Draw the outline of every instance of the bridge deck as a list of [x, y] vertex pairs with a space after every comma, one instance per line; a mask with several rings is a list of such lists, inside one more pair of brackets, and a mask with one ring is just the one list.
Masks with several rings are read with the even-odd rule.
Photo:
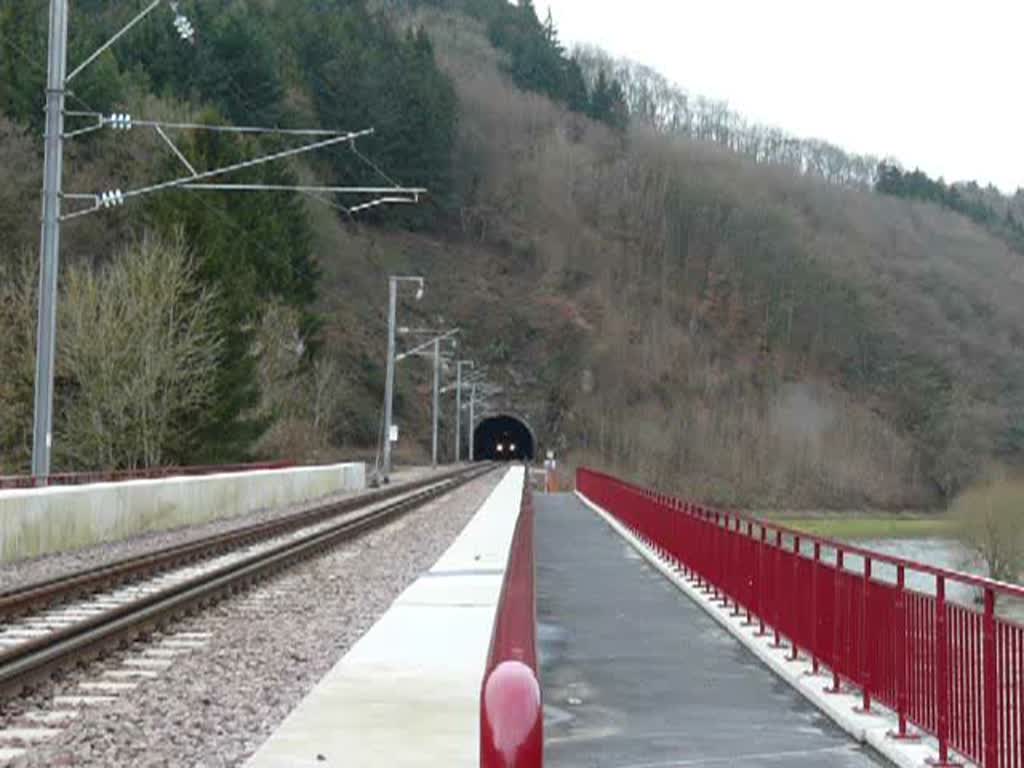
[[764, 766], [863, 768], [885, 764], [858, 746], [764, 667], [706, 614], [639, 557], [635, 551], [591, 511], [570, 495], [536, 496], [536, 531], [539, 629], [546, 714], [546, 765], [550, 768], [677, 768], [720, 765], [756, 768]]

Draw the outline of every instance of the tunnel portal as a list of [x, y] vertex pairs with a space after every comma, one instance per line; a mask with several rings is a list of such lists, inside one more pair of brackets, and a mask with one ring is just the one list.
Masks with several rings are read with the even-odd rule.
[[528, 425], [518, 418], [506, 415], [500, 415], [483, 419], [474, 429], [474, 443], [475, 459], [482, 461], [533, 461], [536, 444], [532, 431]]

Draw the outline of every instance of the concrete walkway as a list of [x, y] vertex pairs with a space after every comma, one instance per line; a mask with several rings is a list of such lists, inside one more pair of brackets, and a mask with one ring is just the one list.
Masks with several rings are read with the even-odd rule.
[[600, 519], [571, 495], [535, 496], [539, 619], [546, 717], [546, 768], [683, 768], [705, 766], [760, 768], [767, 766], [867, 768], [886, 764], [854, 743], [761, 664], [733, 638], [657, 572]]
[[520, 506], [525, 473], [521, 465], [512, 467], [438, 562], [399, 596], [388, 610], [311, 691], [245, 765], [250, 768], [476, 768], [479, 764], [479, 697], [493, 625]]

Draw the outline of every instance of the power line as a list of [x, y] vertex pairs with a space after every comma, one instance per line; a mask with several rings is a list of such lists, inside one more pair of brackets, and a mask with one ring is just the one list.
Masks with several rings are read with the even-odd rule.
[[395, 187], [401, 186], [400, 184], [387, 174], [375, 163], [360, 152], [357, 146], [353, 143], [351, 146], [351, 150], [365, 163], [375, 170], [379, 175]]
[[[248, 109], [258, 117], [265, 117], [269, 116], [266, 111], [254, 107], [251, 100], [251, 95], [246, 92], [236, 80], [231, 72], [226, 72], [225, 76], [229, 86]], [[303, 193], [324, 204], [341, 211], [353, 218], [354, 213], [396, 201], [380, 200], [352, 208], [334, 203], [310, 193]], [[394, 187], [398, 188], [402, 185], [392, 177], [384, 172], [382, 168], [359, 150], [357, 145], [353, 142], [349, 147], [359, 159]], [[313, 70], [308, 70], [306, 74], [314, 81], [314, 85], [320, 90], [341, 100], [342, 98], [337, 89], [329, 85], [318, 75]], [[333, 146], [325, 148], [327, 152], [339, 158], [342, 150]], [[271, 82], [265, 80], [262, 84], [262, 89], [269, 89], [275, 85]], [[403, 200], [398, 202], [408, 202]]]
[[[61, 220], [69, 220], [94, 213], [103, 209], [120, 206], [131, 199], [174, 188], [199, 189], [205, 186], [210, 189], [245, 191], [300, 191], [293, 185], [236, 184], [198, 185], [204, 180], [255, 167], [279, 160], [308, 153], [314, 150], [345, 142], [351, 142], [360, 137], [373, 134], [373, 128], [340, 135], [333, 135], [329, 138], [207, 171], [196, 173], [188, 162], [184, 161], [191, 171], [189, 175], [125, 191], [118, 189], [95, 195], [94, 207], [63, 215]], [[374, 194], [380, 192], [389, 195], [350, 209], [354, 211], [391, 203], [418, 202], [419, 196], [427, 191], [421, 188], [350, 188], [360, 194]], [[309, 191], [330, 191], [337, 193], [351, 190], [341, 187], [331, 188], [305, 188]], [[389, 196], [394, 194], [410, 196], [398, 198]]]
[[[263, 126], [241, 126], [187, 122], [174, 122], [131, 118], [130, 127], [149, 127], [174, 130], [184, 130], [226, 133], [316, 137], [348, 136], [353, 133], [349, 131], [326, 129], [292, 129]], [[68, 111], [64, 114], [73, 117], [90, 117], [97, 120], [97, 128], [105, 127], [114, 123], [114, 116], [92, 111]]]

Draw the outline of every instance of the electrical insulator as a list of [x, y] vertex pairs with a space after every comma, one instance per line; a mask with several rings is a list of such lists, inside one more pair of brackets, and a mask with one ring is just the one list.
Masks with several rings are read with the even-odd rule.
[[194, 41], [195, 30], [190, 21], [184, 15], [178, 14], [174, 20], [174, 26], [182, 40], [190, 42]]
[[105, 208], [111, 208], [123, 205], [124, 203], [124, 199], [123, 192], [119, 189], [103, 192], [99, 197], [100, 205]]
[[133, 120], [131, 115], [126, 113], [113, 113], [107, 118], [107, 122], [114, 130], [123, 130], [127, 131], [132, 129], [133, 125]]

